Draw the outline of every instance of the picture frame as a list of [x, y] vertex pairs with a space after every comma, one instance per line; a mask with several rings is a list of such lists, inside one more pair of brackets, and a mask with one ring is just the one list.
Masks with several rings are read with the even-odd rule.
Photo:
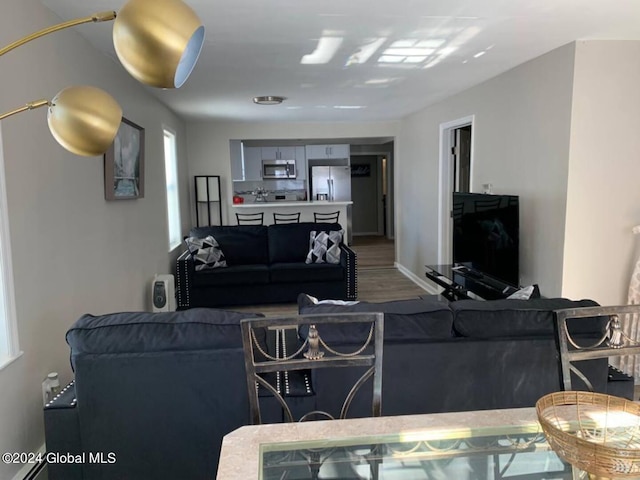
[[123, 117], [120, 127], [112, 144], [104, 155], [104, 175], [105, 199], [109, 201], [144, 198], [144, 164], [145, 142], [145, 129], [131, 121]]

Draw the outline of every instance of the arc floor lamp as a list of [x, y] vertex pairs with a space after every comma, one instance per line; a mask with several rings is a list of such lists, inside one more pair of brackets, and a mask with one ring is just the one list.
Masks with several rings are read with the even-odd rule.
[[[197, 62], [204, 40], [204, 27], [195, 12], [181, 0], [129, 0], [118, 12], [112, 11], [102, 12], [49, 27], [22, 38], [0, 50], [1, 56], [28, 42], [54, 32], [81, 24], [114, 20], [113, 41], [117, 56], [126, 70], [141, 83], [158, 88], [178, 88], [184, 84]], [[122, 109], [110, 95], [99, 88], [88, 86], [71, 86], [62, 90], [51, 100], [44, 99], [35, 101], [0, 115], [0, 120], [21, 112], [47, 106], [49, 128], [55, 139], [65, 148], [75, 154], [86, 156], [95, 156], [104, 153], [112, 143], [119, 128], [122, 116]]]

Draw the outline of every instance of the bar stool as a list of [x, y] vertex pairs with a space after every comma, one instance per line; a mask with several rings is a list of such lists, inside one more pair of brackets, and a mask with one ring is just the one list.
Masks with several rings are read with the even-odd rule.
[[260, 212], [258, 213], [252, 213], [246, 214], [240, 213], [236, 213], [236, 216], [238, 225], [263, 225], [264, 212]]
[[291, 213], [280, 213], [274, 212], [273, 215], [274, 223], [277, 224], [300, 223], [300, 218], [301, 212]]
[[338, 223], [338, 220], [340, 212], [336, 211], [337, 212], [326, 213], [322, 213], [314, 212], [314, 222], [319, 223]]

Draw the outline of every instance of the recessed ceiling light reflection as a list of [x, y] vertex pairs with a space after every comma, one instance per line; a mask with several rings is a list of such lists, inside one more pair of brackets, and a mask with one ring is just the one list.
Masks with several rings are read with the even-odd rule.
[[356, 84], [355, 87], [358, 88], [386, 88], [390, 86], [395, 83], [402, 81], [404, 77], [389, 77], [385, 78], [376, 78], [367, 80], [363, 83]]
[[425, 56], [430, 55], [434, 53], [434, 49], [420, 48], [389, 48], [384, 51], [384, 54], [388, 55], [405, 56]]
[[422, 40], [416, 43], [415, 47], [422, 48], [437, 48], [444, 44], [446, 40], [442, 39], [430, 39], [428, 40]]
[[405, 57], [388, 55], [383, 55], [379, 58], [378, 62], [381, 63], [400, 63], [404, 61]]
[[366, 108], [365, 106], [349, 105], [337, 105], [333, 106], [334, 109], [338, 109], [353, 110]]
[[405, 59], [405, 63], [421, 63], [427, 59], [427, 56], [414, 56], [412, 57], [408, 57]]
[[366, 63], [369, 59], [382, 45], [386, 41], [386, 37], [380, 37], [372, 40], [368, 40], [365, 44], [359, 47], [357, 51], [352, 54], [346, 61], [345, 66], [350, 66], [356, 64], [362, 64]]
[[326, 64], [331, 60], [339, 48], [343, 41], [342, 36], [335, 35], [338, 32], [324, 31], [322, 36], [318, 41], [316, 48], [311, 54], [304, 55], [301, 60], [301, 64]]
[[291, 110], [296, 110], [304, 108], [300, 106], [288, 106], [284, 108]]
[[365, 84], [368, 85], [379, 85], [388, 84], [393, 82], [399, 80], [398, 78], [381, 78], [377, 79], [371, 79], [366, 81]]
[[446, 47], [438, 50], [436, 55], [429, 61], [425, 64], [423, 68], [426, 69], [431, 68], [440, 63], [442, 60], [450, 55], [458, 49], [458, 47]]
[[417, 39], [404, 39], [402, 40], [398, 40], [392, 43], [390, 47], [391, 48], [407, 48], [412, 47], [417, 43]]

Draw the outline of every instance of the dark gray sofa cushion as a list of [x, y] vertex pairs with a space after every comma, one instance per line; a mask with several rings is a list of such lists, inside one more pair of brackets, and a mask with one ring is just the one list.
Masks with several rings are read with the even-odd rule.
[[216, 239], [226, 259], [228, 266], [259, 264], [267, 264], [268, 260], [267, 227], [258, 225], [240, 225], [236, 226], [215, 226], [201, 227], [193, 228], [188, 235], [201, 238], [211, 235]]
[[[596, 302], [589, 300], [581, 300], [575, 301], [563, 298], [540, 298], [542, 299], [519, 300], [506, 299], [489, 301], [463, 300], [452, 302], [450, 306], [453, 313], [453, 325], [455, 333], [460, 336], [475, 338], [488, 338], [538, 336], [554, 336], [554, 316], [553, 311], [559, 309], [598, 306]], [[572, 333], [579, 334], [601, 332], [600, 328], [607, 319], [585, 319], [569, 325]]]
[[203, 270], [196, 273], [193, 278], [193, 287], [212, 286], [220, 286], [244, 284], [249, 285], [264, 284], [269, 282], [269, 269], [267, 265], [255, 264], [257, 265], [240, 265], [229, 267]]
[[277, 283], [298, 282], [306, 282], [331, 281], [342, 280], [345, 274], [344, 269], [341, 264], [326, 264], [284, 263], [274, 263], [269, 268], [271, 282]]
[[145, 312], [123, 312], [97, 316], [85, 314], [73, 324], [66, 334], [66, 340], [71, 349], [71, 362], [74, 367], [77, 355], [90, 354], [145, 353], [175, 351], [191, 351], [215, 349], [242, 348], [242, 339], [240, 329], [240, 321], [244, 318], [264, 317], [262, 314], [247, 313], [205, 308], [195, 308], [184, 311], [155, 313]]
[[[378, 303], [362, 302], [349, 306], [327, 304], [305, 305], [301, 295], [299, 299], [299, 314], [318, 314], [360, 312], [379, 312], [384, 313], [384, 342], [418, 342], [426, 340], [452, 338], [452, 314], [447, 303], [425, 301], [420, 299], [395, 301]], [[327, 332], [325, 340], [340, 343], [350, 343], [355, 339], [359, 341], [366, 337], [369, 331], [365, 324], [357, 326], [361, 331], [353, 331], [356, 325], [348, 325], [348, 331], [335, 331]]]
[[269, 261], [271, 264], [278, 263], [287, 263], [300, 262], [304, 263], [309, 251], [310, 243], [310, 231], [336, 231], [343, 228], [338, 224], [306, 222], [293, 224], [269, 225], [268, 232]]

